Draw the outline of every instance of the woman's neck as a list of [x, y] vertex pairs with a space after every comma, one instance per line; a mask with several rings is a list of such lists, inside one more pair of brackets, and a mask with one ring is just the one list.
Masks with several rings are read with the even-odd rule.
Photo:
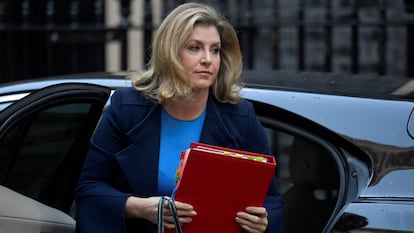
[[194, 95], [192, 100], [188, 101], [189, 100], [177, 100], [171, 101], [167, 103], [163, 106], [166, 111], [172, 116], [177, 119], [182, 120], [192, 120], [198, 118], [203, 112], [204, 111], [207, 104], [208, 96], [208, 91], [207, 93], [200, 94], [202, 93], [196, 94]]

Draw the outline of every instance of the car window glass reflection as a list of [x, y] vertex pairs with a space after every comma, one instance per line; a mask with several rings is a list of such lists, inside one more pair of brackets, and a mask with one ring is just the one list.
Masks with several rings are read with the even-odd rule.
[[414, 176], [414, 169], [404, 169], [402, 170], [398, 170], [392, 171], [385, 175], [379, 183], [369, 187], [360, 195], [363, 197], [385, 197], [414, 198], [414, 183], [412, 180]]
[[284, 227], [287, 232], [321, 232], [327, 223], [335, 208], [338, 197], [340, 182], [338, 167], [332, 155], [323, 147], [312, 141], [267, 127], [266, 130], [270, 145], [277, 160], [277, 165], [276, 174], [280, 183], [280, 188], [285, 204], [285, 218]]
[[91, 107], [91, 103], [69, 103], [63, 105], [52, 107], [33, 114], [21, 120], [8, 131], [5, 136], [0, 142], [0, 180], [1, 184], [13, 190], [51, 206], [57, 208], [63, 208], [61, 203], [55, 203], [54, 199], [59, 200], [57, 197], [61, 194], [59, 190], [65, 191], [65, 184], [59, 183], [64, 181], [65, 171], [71, 170], [70, 164], [67, 160], [71, 149], [75, 144], [78, 135], [82, 133], [82, 129], [88, 118]]

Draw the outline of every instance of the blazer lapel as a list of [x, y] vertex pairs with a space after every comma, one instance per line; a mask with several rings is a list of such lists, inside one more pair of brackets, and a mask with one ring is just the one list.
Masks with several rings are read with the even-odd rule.
[[238, 147], [237, 146], [236, 140], [233, 138], [224, 124], [221, 117], [219, 108], [215, 102], [212, 97], [209, 97], [207, 105], [207, 111], [205, 121], [199, 142], [232, 148]]
[[157, 181], [160, 140], [160, 130], [161, 126], [160, 119], [160, 111], [161, 109], [159, 105], [155, 105], [144, 118], [140, 123], [129, 132], [127, 134], [132, 143], [129, 147], [119, 153], [117, 156], [119, 163], [132, 188], [134, 193], [144, 196], [150, 196], [156, 194], [157, 190]]

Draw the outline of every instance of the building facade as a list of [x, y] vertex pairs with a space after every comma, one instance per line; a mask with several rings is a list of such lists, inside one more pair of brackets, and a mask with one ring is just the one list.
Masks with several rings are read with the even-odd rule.
[[[312, 71], [342, 73], [367, 73], [376, 75], [414, 77], [414, 1], [405, 0], [214, 0], [203, 1], [217, 7], [235, 27], [238, 33], [242, 49], [245, 69], [254, 70], [271, 70]], [[152, 34], [166, 14], [177, 5], [188, 1], [167, 0], [0, 0], [0, 82], [4, 82], [56, 75], [82, 72], [140, 70], [145, 69], [149, 56], [149, 47]]]

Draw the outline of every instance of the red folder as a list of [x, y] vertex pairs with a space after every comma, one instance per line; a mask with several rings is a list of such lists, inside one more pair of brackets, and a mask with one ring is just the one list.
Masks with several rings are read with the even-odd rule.
[[[189, 149], [182, 153], [182, 161], [181, 168], [178, 172], [179, 178], [175, 192], [174, 197], [176, 201], [188, 203], [194, 206], [197, 216], [193, 217], [191, 223], [182, 225], [183, 233], [217, 233], [221, 232], [230, 233], [239, 233], [244, 232], [235, 221], [237, 211], [244, 211], [247, 206], [263, 206], [276, 166], [276, 162], [273, 156], [254, 153], [215, 146], [199, 143], [192, 143]], [[174, 232], [174, 230], [165, 230], [165, 232]]]

